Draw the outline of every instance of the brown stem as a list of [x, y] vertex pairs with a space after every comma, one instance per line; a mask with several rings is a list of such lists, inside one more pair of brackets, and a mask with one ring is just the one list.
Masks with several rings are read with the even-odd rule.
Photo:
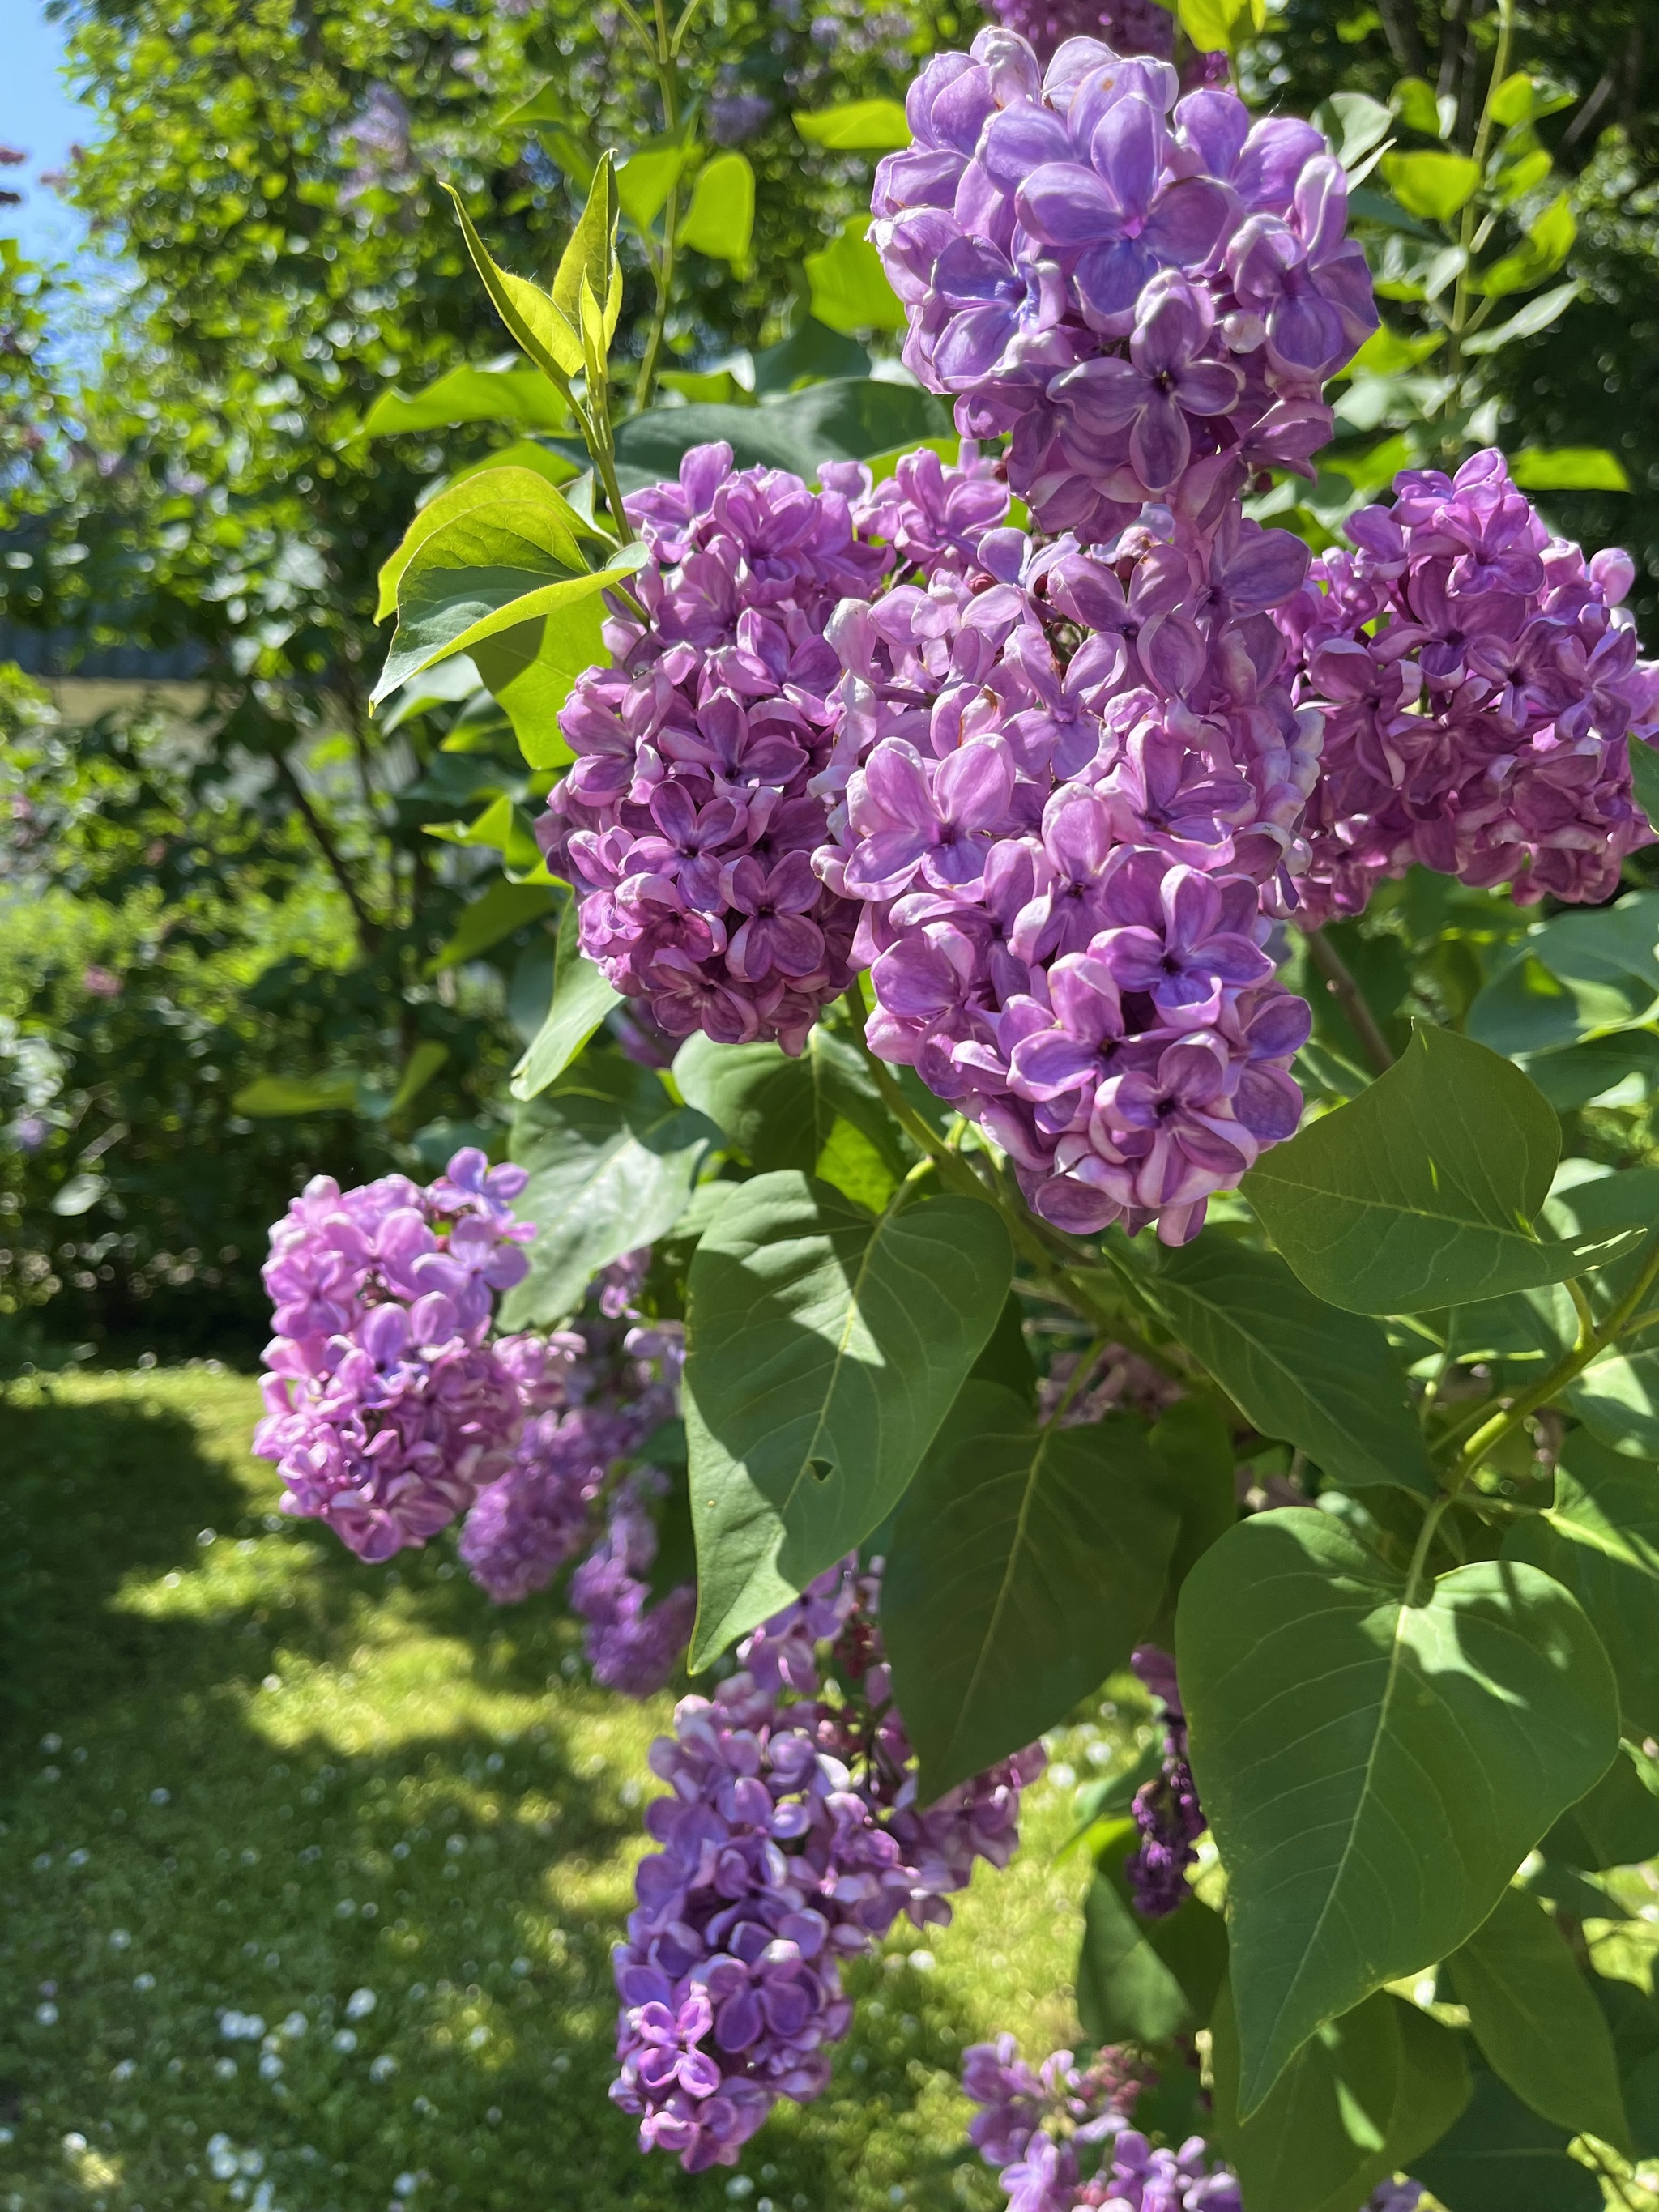
[[1379, 0], [1379, 10], [1387, 42], [1396, 65], [1403, 75], [1422, 76], [1426, 74], [1425, 52], [1412, 0]]
[[272, 756], [277, 774], [353, 912], [362, 948], [367, 956], [377, 951], [381, 939], [381, 928], [366, 906], [351, 874], [328, 829], [300, 781], [286, 754], [279, 751]]
[[1322, 930], [1316, 928], [1304, 933], [1312, 958], [1353, 1030], [1373, 1071], [1378, 1074], [1386, 1073], [1395, 1064], [1395, 1054], [1350, 969]]

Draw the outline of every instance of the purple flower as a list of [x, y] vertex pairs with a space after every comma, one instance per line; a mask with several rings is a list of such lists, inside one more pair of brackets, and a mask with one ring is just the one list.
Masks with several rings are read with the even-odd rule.
[[1192, 454], [1192, 424], [1195, 418], [1225, 416], [1239, 398], [1244, 379], [1236, 366], [1203, 356], [1214, 323], [1211, 298], [1178, 274], [1168, 270], [1154, 277], [1139, 294], [1128, 357], [1098, 357], [1062, 374], [1048, 389], [1066, 411], [1073, 444], [1094, 459], [1115, 460], [1121, 457], [1110, 449], [1114, 434], [1127, 432], [1127, 459], [1149, 492], [1167, 492], [1183, 476]]

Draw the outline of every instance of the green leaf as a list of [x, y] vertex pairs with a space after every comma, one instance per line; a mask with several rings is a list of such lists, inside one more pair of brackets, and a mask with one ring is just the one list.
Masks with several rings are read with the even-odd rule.
[[1220, 1915], [1191, 1896], [1169, 1917], [1143, 1923], [1132, 1910], [1122, 1863], [1140, 1838], [1133, 1820], [1119, 1821], [1105, 1841], [1085, 1904], [1085, 1923], [1077, 1976], [1077, 2011], [1086, 2036], [1097, 2045], [1131, 2039], [1152, 2045], [1194, 2031], [1207, 2023], [1227, 1965], [1226, 1926]]
[[682, 140], [656, 140], [638, 149], [616, 169], [616, 184], [619, 209], [641, 232], [647, 231], [665, 206], [670, 191], [683, 174], [691, 154], [690, 147]]
[[521, 1103], [532, 1100], [558, 1079], [582, 1050], [622, 994], [616, 991], [596, 966], [580, 953], [577, 939], [577, 900], [569, 899], [561, 919], [556, 944], [552, 1002], [542, 1027], [513, 1073], [510, 1095]]
[[957, 1196], [929, 1199], [873, 1218], [828, 1187], [786, 1170], [744, 1183], [702, 1239], [690, 1272], [685, 1406], [700, 1568], [699, 1616], [691, 1664], [699, 1668], [859, 1543], [898, 1503], [993, 1327], [1009, 1288], [1012, 1255], [1000, 1218], [987, 1205]]
[[830, 329], [849, 335], [868, 331], [898, 331], [905, 326], [905, 310], [890, 285], [877, 250], [867, 241], [868, 216], [854, 216], [830, 246], [805, 257], [813, 317]]
[[1480, 166], [1470, 157], [1454, 153], [1416, 152], [1385, 155], [1380, 167], [1397, 203], [1410, 215], [1435, 222], [1447, 223], [1468, 201], [1480, 180]]
[[682, 1096], [708, 1116], [761, 1172], [791, 1167], [811, 1174], [841, 1116], [865, 1133], [894, 1167], [908, 1165], [896, 1142], [896, 1133], [860, 1056], [849, 1043], [819, 1025], [810, 1032], [804, 1052], [793, 1059], [774, 1043], [722, 1045], [698, 1033], [689, 1038], [676, 1054], [672, 1073]]
[[1215, 2134], [1237, 2175], [1247, 2203], [1267, 2212], [1357, 2212], [1381, 2182], [1410, 2165], [1455, 2122], [1469, 2098], [1470, 2086], [1460, 2039], [1431, 2017], [1393, 1994], [1376, 1994], [1316, 2031], [1258, 2109], [1242, 2117], [1239, 2101], [1240, 2051], [1233, 1991], [1224, 1985], [1212, 2022]]
[[1275, 1243], [1304, 1283], [1318, 1296], [1353, 1311], [1394, 1314], [1446, 1308], [1566, 1279], [1604, 1264], [1632, 1248], [1639, 1231], [1568, 1240], [1540, 1237], [1532, 1224], [1546, 1199], [1559, 1152], [1559, 1122], [1548, 1103], [1520, 1071], [1474, 1041], [1419, 1023], [1403, 1056], [1358, 1099], [1307, 1127], [1245, 1176], [1243, 1188]]
[[436, 1040], [428, 1039], [416, 1044], [384, 1110], [389, 1115], [402, 1112], [416, 1098], [450, 1057], [448, 1046]]
[[1659, 2156], [1659, 2002], [1646, 1990], [1619, 1978], [1595, 1975], [1589, 1984], [1611, 2031], [1620, 2069], [1622, 2095], [1636, 2156], [1642, 2160]]
[[1584, 447], [1560, 448], [1524, 448], [1510, 458], [1510, 476], [1516, 487], [1531, 491], [1575, 489], [1628, 492], [1631, 481], [1622, 462], [1606, 448]]
[[1495, 2075], [1482, 2069], [1474, 2073], [1471, 2099], [1461, 2118], [1430, 2150], [1413, 2160], [1413, 2170], [1449, 2212], [1603, 2212], [1604, 2199], [1595, 2173], [1568, 2155], [1569, 2136], [1530, 2111]]
[[839, 103], [823, 109], [794, 112], [793, 118], [797, 132], [810, 142], [834, 150], [884, 152], [902, 149], [911, 143], [911, 132], [902, 104], [882, 98]]
[[1504, 1537], [1504, 1558], [1529, 1562], [1571, 1590], [1599, 1636], [1616, 1680], [1626, 1732], [1638, 1741], [1659, 1729], [1659, 1467], [1609, 1449], [1583, 1431], [1574, 1431], [1566, 1437], [1557, 1473], [1554, 1504], [1546, 1515], [1521, 1520]]
[[1564, 264], [1577, 237], [1577, 226], [1565, 191], [1561, 192], [1528, 228], [1522, 246], [1489, 266], [1472, 279], [1471, 289], [1489, 296], [1502, 296], [1530, 289], [1553, 275]]
[[1255, 0], [1177, 0], [1176, 11], [1182, 26], [1196, 49], [1201, 52], [1230, 51], [1243, 19], [1249, 19], [1255, 28], [1260, 30]]
[[[598, 572], [570, 574], [544, 507], [515, 501], [463, 515], [441, 528], [417, 550], [398, 584], [398, 626], [374, 698], [376, 703], [419, 671], [458, 652], [474, 653], [477, 644], [540, 618], [550, 624], [554, 639], [562, 639], [576, 608], [632, 575], [649, 556], [641, 542], [623, 548]], [[591, 632], [585, 623], [562, 656], [566, 662], [587, 647]]]
[[1558, 1821], [1540, 1845], [1546, 1858], [1590, 1872], [1641, 1863], [1659, 1856], [1659, 1769], [1645, 1753], [1627, 1744], [1603, 1778]]
[[561, 387], [584, 367], [580, 336], [574, 319], [535, 285], [500, 269], [486, 251], [454, 187], [446, 185], [454, 204], [468, 251], [489, 295], [507, 331], [524, 352]]
[[256, 1119], [354, 1109], [356, 1102], [359, 1079], [350, 1073], [308, 1078], [261, 1077], [238, 1091], [231, 1099], [234, 1112]]
[[1371, 333], [1349, 365], [1349, 374], [1392, 376], [1419, 365], [1444, 344], [1444, 332], [1431, 332], [1419, 336], [1406, 337], [1386, 324], [1379, 324], [1377, 330]]
[[1128, 1658], [1155, 1613], [1179, 1523], [1163, 1498], [1164, 1475], [1139, 1421], [1126, 1417], [1076, 1427], [1039, 1426], [1030, 1407], [999, 1384], [967, 1382], [903, 1497], [884, 1579], [880, 1615], [897, 1702], [921, 1760], [919, 1794], [924, 1803], [1037, 1739]]
[[[609, 152], [601, 155], [592, 178], [584, 210], [562, 254], [553, 283], [552, 307], [580, 343], [582, 288], [585, 283], [601, 313], [605, 344], [613, 337], [620, 311], [623, 285], [614, 248], [619, 210], [613, 157]], [[585, 350], [580, 366], [587, 367]]]
[[556, 900], [551, 887], [538, 884], [517, 884], [497, 878], [466, 907], [453, 933], [428, 965], [428, 975], [471, 961], [506, 937], [550, 911]]
[[1511, 964], [1476, 995], [1466, 1017], [1471, 1035], [1500, 1052], [1526, 1054], [1650, 1021], [1659, 1011], [1659, 892], [1630, 892], [1611, 907], [1559, 915], [1521, 940]]
[[535, 1224], [538, 1234], [526, 1249], [530, 1273], [503, 1299], [499, 1321], [506, 1331], [555, 1325], [576, 1310], [592, 1276], [623, 1253], [653, 1243], [672, 1227], [685, 1206], [717, 1133], [701, 1115], [673, 1101], [655, 1073], [612, 1053], [594, 1053], [520, 1108], [511, 1127], [508, 1156], [528, 1170], [531, 1178], [514, 1206], [517, 1215]]
[[1331, 134], [1337, 141], [1338, 157], [1345, 169], [1352, 173], [1388, 136], [1394, 124], [1390, 109], [1365, 94], [1338, 91], [1330, 96], [1328, 104], [1336, 125]]
[[1176, 1601], [1187, 1575], [1200, 1556], [1233, 1526], [1238, 1516], [1235, 1451], [1229, 1427], [1212, 1406], [1193, 1395], [1178, 1400], [1153, 1425], [1149, 1440], [1162, 1475], [1161, 1494], [1180, 1520], [1164, 1591], [1147, 1639], [1167, 1646], [1173, 1643]]
[[1659, 826], [1659, 751], [1651, 743], [1632, 735], [1627, 740], [1634, 794], [1638, 803], [1647, 816], [1650, 826]]
[[[1465, 355], [1481, 356], [1494, 353], [1516, 339], [1535, 335], [1552, 325], [1579, 294], [1580, 287], [1576, 280], [1534, 299], [1499, 327], [1475, 331], [1462, 342]], [[1560, 459], [1571, 460], [1581, 449], [1572, 449], [1565, 454], [1550, 454], [1534, 449], [1531, 459], [1525, 452], [1512, 458], [1510, 465], [1512, 482], [1522, 482], [1515, 474], [1515, 468]], [[1541, 482], [1530, 488], [1548, 489], [1559, 487]], [[1628, 489], [1627, 481], [1612, 485], [1612, 489]], [[1573, 483], [1558, 488], [1577, 488]]]
[[378, 571], [377, 623], [398, 611], [398, 586], [420, 549], [449, 524], [468, 515], [476, 518], [495, 509], [528, 506], [543, 518], [538, 528], [538, 541], [568, 571], [580, 572], [588, 567], [578, 539], [590, 534], [579, 514], [551, 484], [532, 471], [513, 466], [471, 472], [438, 494], [416, 512], [398, 548]]
[[672, 370], [661, 372], [657, 380], [665, 389], [678, 392], [690, 402], [747, 407], [757, 404], [753, 394], [742, 385], [731, 369], [702, 372]]
[[541, 616], [485, 638], [474, 647], [472, 657], [483, 682], [508, 716], [526, 763], [537, 769], [562, 767], [574, 758], [556, 719], [578, 678], [592, 667], [610, 665], [611, 656], [602, 637], [606, 606], [598, 593], [570, 602], [551, 616]]
[[1218, 1230], [1206, 1230], [1194, 1243], [1149, 1255], [1136, 1279], [1149, 1301], [1259, 1430], [1302, 1448], [1334, 1481], [1352, 1486], [1392, 1483], [1432, 1496], [1436, 1486], [1403, 1370], [1377, 1325], [1326, 1304], [1305, 1291], [1280, 1259], [1238, 1243]]
[[1194, 1777], [1229, 1879], [1233, 1982], [1242, 2050], [1240, 2107], [1248, 2117], [1310, 2034], [1377, 1988], [1437, 1961], [1474, 1934], [1503, 1895], [1515, 1867], [1559, 1816], [1599, 1778], [1617, 1751], [1617, 1701], [1607, 1660], [1577, 1602], [1550, 1577], [1511, 1560], [1476, 1562], [1439, 1577], [1421, 1601], [1407, 1606], [1406, 1582], [1321, 1510], [1297, 1507], [1261, 1513], [1240, 1523], [1202, 1557], [1188, 1577], [1178, 1609], [1177, 1652]]
[[1510, 1887], [1480, 1928], [1448, 1959], [1457, 1996], [1468, 2008], [1471, 2030], [1493, 2070], [1534, 2111], [1574, 2134], [1590, 2133], [1628, 2154], [1630, 2147], [1612, 2038], [1593, 1995], [1553, 1917], [1538, 1900]]
[[538, 368], [520, 365], [509, 368], [463, 365], [448, 371], [418, 392], [409, 397], [395, 387], [381, 392], [368, 410], [361, 429], [368, 437], [398, 434], [476, 421], [507, 422], [556, 432], [570, 428], [572, 413], [565, 395]]
[[861, 378], [843, 378], [819, 383], [754, 408], [698, 404], [649, 410], [619, 423], [616, 435], [620, 482], [626, 491], [677, 475], [684, 453], [696, 445], [720, 441], [732, 444], [736, 467], [783, 467], [810, 477], [823, 460], [860, 459], [951, 431], [950, 418], [939, 399], [913, 386]]
[[1022, 1310], [1017, 1295], [1010, 1291], [991, 1334], [974, 1363], [970, 1379], [1001, 1385], [1030, 1409], [1035, 1403], [1036, 1373], [1024, 1332]]
[[1443, 125], [1437, 94], [1432, 86], [1422, 76], [1407, 76], [1395, 85], [1391, 97], [1393, 109], [1407, 128], [1428, 137], [1444, 138], [1449, 132]]
[[867, 378], [872, 363], [866, 348], [806, 315], [789, 337], [753, 355], [754, 393], [762, 399], [786, 395], [799, 387], [829, 381]]
[[755, 177], [750, 163], [741, 152], [727, 151], [709, 161], [696, 177], [690, 207], [678, 231], [678, 243], [734, 265], [747, 260], [752, 235], [755, 206]]

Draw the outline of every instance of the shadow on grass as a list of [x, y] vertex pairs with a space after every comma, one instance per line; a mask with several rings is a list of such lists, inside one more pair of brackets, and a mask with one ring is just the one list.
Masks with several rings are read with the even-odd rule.
[[[550, 1600], [500, 1612], [430, 1552], [366, 1571], [321, 1532], [277, 1522], [179, 1408], [116, 1397], [7, 1407], [0, 1493], [1, 1959], [21, 2002], [0, 2033], [0, 2094], [15, 2107], [15, 2140], [0, 2142], [0, 2212], [82, 2212], [96, 2197], [112, 2212], [204, 2212], [240, 2201], [268, 2212], [428, 2212], [725, 2206], [730, 2173], [690, 2178], [635, 2149], [632, 2124], [607, 2103], [616, 2020], [607, 1954], [629, 1907], [649, 1737], [666, 1717], [566, 1678], [574, 1635]], [[955, 2066], [967, 2026], [939, 1976], [867, 1961], [848, 1977], [865, 2001], [827, 2099], [807, 2111], [783, 2108], [744, 2155], [755, 2212], [864, 2212], [902, 2199], [927, 2212], [964, 2201], [954, 2157], [959, 2106], [941, 2128], [924, 2108]]]

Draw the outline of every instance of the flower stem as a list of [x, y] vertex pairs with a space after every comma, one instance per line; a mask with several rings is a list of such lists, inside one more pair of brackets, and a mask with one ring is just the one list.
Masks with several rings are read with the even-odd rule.
[[1304, 932], [1311, 957], [1352, 1027], [1375, 1074], [1386, 1073], [1395, 1064], [1395, 1054], [1351, 970], [1322, 929], [1316, 928]]

